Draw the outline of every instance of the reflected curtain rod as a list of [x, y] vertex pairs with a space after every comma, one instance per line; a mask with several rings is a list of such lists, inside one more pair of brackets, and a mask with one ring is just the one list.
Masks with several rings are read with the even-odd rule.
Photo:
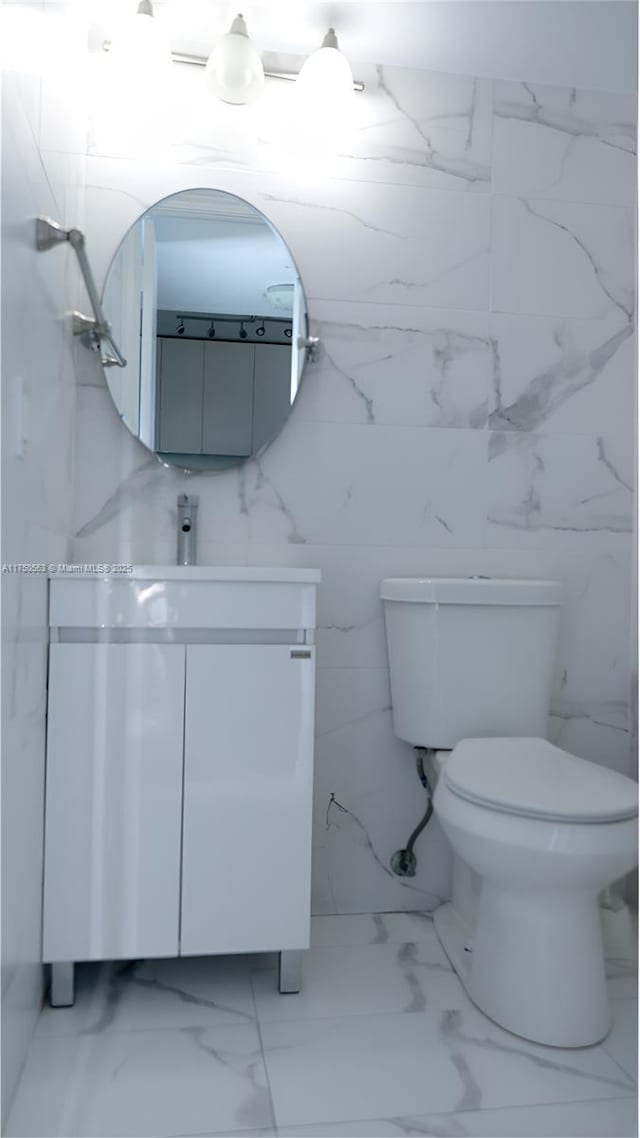
[[292, 318], [280, 317], [235, 314], [225, 315], [213, 313], [207, 314], [195, 313], [191, 313], [175, 309], [176, 310], [159, 309], [158, 311], [171, 314], [174, 313], [177, 320], [198, 320], [208, 322], [212, 320], [219, 322], [234, 322], [251, 323], [261, 321], [265, 321], [283, 323], [292, 323]]

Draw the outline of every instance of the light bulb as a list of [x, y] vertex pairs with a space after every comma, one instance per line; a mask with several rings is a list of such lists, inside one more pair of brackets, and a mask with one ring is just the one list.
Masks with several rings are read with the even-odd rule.
[[297, 95], [301, 113], [306, 121], [306, 129], [318, 140], [337, 141], [349, 132], [353, 124], [354, 102], [353, 77], [349, 63], [339, 48], [334, 29], [330, 27], [321, 47], [304, 62], [296, 81]]
[[205, 70], [205, 81], [210, 91], [225, 102], [235, 104], [245, 104], [254, 101], [262, 91], [264, 84], [264, 69], [259, 55], [248, 36], [246, 25], [243, 17], [240, 13], [233, 21], [229, 32], [221, 38], [208, 59]]
[[142, 0], [136, 5], [128, 1], [128, 12], [112, 29], [112, 38], [98, 68], [94, 71], [91, 119], [92, 142], [95, 148], [112, 154], [155, 153], [166, 144], [168, 119], [172, 108], [172, 72], [170, 47], [162, 26], [154, 16], [150, 0]]
[[113, 61], [130, 72], [134, 72], [138, 80], [157, 75], [165, 70], [172, 61], [168, 41], [154, 15], [150, 0], [140, 0], [135, 14], [125, 19], [113, 40], [111, 47], [111, 53]]

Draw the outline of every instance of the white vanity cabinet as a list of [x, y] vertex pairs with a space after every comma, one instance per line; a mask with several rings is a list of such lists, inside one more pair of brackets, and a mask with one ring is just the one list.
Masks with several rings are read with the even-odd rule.
[[52, 1003], [73, 1002], [73, 967], [74, 961], [272, 951], [281, 952], [280, 990], [295, 990], [299, 985], [298, 952], [309, 944], [314, 700], [316, 571], [137, 567], [132, 575], [117, 577], [58, 577], [50, 582], [50, 648], [45, 838], [43, 960], [52, 964]]

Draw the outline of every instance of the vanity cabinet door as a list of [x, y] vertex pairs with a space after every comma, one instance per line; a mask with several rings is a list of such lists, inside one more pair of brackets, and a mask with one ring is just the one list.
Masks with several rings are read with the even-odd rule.
[[45, 847], [44, 928], [43, 959], [47, 962], [177, 955], [178, 949], [180, 873], [180, 849], [185, 645], [91, 643], [55, 643], [50, 648]]
[[187, 646], [181, 953], [185, 955], [305, 948], [309, 943], [311, 824], [313, 751], [314, 649], [300, 646], [227, 644]]

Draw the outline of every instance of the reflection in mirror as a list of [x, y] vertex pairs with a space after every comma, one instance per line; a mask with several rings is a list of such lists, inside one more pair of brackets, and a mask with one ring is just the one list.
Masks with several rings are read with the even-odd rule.
[[120, 244], [109, 270], [104, 291], [104, 307], [128, 367], [104, 371], [109, 389], [122, 420], [129, 430], [164, 462], [185, 468], [214, 470], [236, 465], [261, 451], [281, 431], [299, 389], [306, 353], [298, 344], [307, 336], [306, 300], [298, 272], [284, 240], [258, 210], [240, 198], [221, 191], [200, 189], [181, 192], [158, 202], [135, 223]]

